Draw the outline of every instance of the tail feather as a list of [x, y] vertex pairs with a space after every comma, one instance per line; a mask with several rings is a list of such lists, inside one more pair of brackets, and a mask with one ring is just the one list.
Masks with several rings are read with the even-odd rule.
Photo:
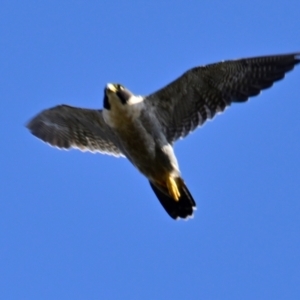
[[180, 218], [185, 219], [193, 216], [193, 212], [196, 208], [196, 204], [193, 198], [185, 184], [183, 182], [179, 189], [180, 195], [179, 199], [177, 201], [172, 198], [169, 194], [167, 188], [161, 186], [149, 181], [150, 185], [161, 204], [164, 208], [171, 218], [176, 219]]

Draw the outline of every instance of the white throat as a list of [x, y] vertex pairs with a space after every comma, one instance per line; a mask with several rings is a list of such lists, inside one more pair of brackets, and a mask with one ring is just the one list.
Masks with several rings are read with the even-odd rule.
[[111, 94], [109, 98], [110, 110], [103, 108], [103, 116], [104, 120], [110, 127], [115, 128], [121, 127], [131, 122], [135, 119], [139, 117], [144, 107], [143, 96], [136, 96], [132, 95], [130, 99], [128, 100], [126, 104], [122, 104], [120, 100], [116, 94]]

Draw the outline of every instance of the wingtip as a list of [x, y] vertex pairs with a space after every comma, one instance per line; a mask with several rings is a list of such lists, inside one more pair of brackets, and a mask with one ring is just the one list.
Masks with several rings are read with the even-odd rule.
[[40, 124], [39, 123], [38, 121], [37, 123], [37, 117], [35, 117], [31, 118], [26, 124], [25, 122], [25, 127], [29, 130], [32, 135], [33, 133], [33, 135], [38, 137], [37, 130], [38, 129]]
[[32, 123], [33, 119], [31, 119], [24, 124], [25, 128], [26, 128], [30, 131], [32, 131], [32, 125], [33, 121]]

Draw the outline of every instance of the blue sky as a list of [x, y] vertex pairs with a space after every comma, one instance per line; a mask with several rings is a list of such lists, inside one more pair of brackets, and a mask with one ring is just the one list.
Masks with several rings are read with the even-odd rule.
[[1, 101], [0, 220], [0, 299], [300, 299], [300, 138], [300, 68], [294, 70], [282, 81], [245, 104], [235, 105], [174, 146], [183, 176], [198, 205], [195, 218], [187, 222], [174, 222], [163, 210], [145, 179], [124, 159], [72, 150], [60, 151], [41, 142], [28, 132], [24, 124], [39, 111], [62, 103], [86, 108], [102, 108], [103, 86], [108, 82], [121, 82], [136, 94], [148, 94], [163, 86], [192, 67], [228, 59], [300, 51], [300, 1], [287, 1], [207, 1], [29, 1], [2, 0], [0, 18]]

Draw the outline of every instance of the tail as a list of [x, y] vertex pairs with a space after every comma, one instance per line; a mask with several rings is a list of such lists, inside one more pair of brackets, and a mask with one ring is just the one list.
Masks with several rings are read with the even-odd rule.
[[193, 198], [188, 189], [182, 180], [180, 178], [181, 184], [177, 186], [180, 194], [179, 198], [176, 200], [169, 195], [168, 188], [149, 181], [150, 185], [161, 204], [164, 208], [171, 218], [176, 219], [180, 218], [185, 219], [193, 216], [193, 212], [196, 208], [196, 204]]

